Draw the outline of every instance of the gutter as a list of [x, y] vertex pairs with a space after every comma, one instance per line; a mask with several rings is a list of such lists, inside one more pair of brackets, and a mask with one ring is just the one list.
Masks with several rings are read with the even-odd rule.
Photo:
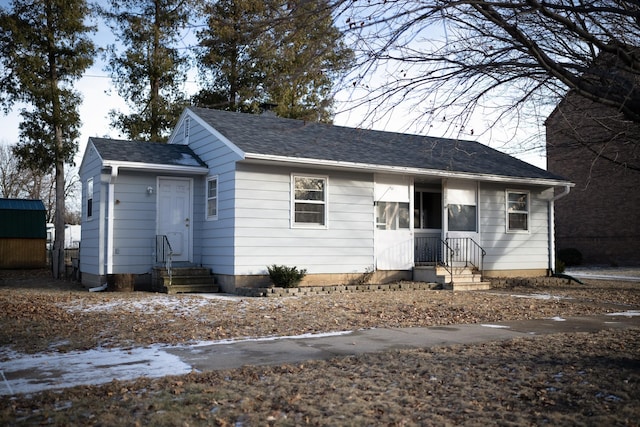
[[115, 188], [115, 183], [117, 179], [119, 170], [117, 165], [111, 165], [111, 173], [108, 186], [107, 220], [107, 256], [106, 275], [113, 274], [113, 263], [114, 241], [113, 236], [114, 224]]
[[257, 163], [268, 163], [295, 164], [307, 166], [324, 167], [334, 169], [347, 169], [351, 171], [355, 171], [373, 173], [383, 173], [446, 178], [466, 179], [475, 180], [486, 182], [495, 182], [525, 185], [562, 186], [568, 186], [568, 181], [544, 178], [509, 177], [507, 176], [465, 172], [449, 171], [434, 169], [424, 169], [412, 167], [390, 166], [365, 163], [360, 163], [329, 160], [323, 160], [308, 158], [295, 158], [273, 155], [268, 155], [252, 153], [247, 153], [244, 157], [245, 161]]
[[549, 209], [548, 213], [549, 221], [548, 227], [549, 233], [549, 270], [551, 275], [555, 274], [556, 267], [555, 252], [555, 221], [554, 206], [554, 202], [568, 195], [571, 189], [571, 185], [565, 185], [564, 190], [560, 193], [556, 195], [549, 200]]

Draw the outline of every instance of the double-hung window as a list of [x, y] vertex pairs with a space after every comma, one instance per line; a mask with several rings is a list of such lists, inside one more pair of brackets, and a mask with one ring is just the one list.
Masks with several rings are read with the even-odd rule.
[[529, 222], [528, 220], [529, 216], [530, 196], [529, 192], [523, 191], [515, 191], [507, 190], [506, 197], [507, 225], [507, 232], [516, 232], [529, 231]]
[[327, 223], [327, 191], [328, 177], [306, 176], [292, 175], [292, 226], [297, 227], [326, 227]]
[[207, 220], [212, 220], [217, 219], [218, 211], [218, 177], [214, 176], [207, 179], [207, 198], [206, 203], [207, 211], [206, 216]]

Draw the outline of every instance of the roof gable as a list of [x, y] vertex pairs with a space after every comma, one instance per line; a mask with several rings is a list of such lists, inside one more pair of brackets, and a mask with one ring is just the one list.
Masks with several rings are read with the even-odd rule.
[[351, 128], [277, 117], [273, 115], [256, 115], [193, 107], [188, 107], [192, 112], [244, 152], [246, 157], [257, 155], [304, 159], [312, 159], [345, 163], [364, 164], [403, 168], [444, 171], [464, 174], [485, 175], [563, 181], [567, 181], [559, 176], [474, 141], [460, 140]]

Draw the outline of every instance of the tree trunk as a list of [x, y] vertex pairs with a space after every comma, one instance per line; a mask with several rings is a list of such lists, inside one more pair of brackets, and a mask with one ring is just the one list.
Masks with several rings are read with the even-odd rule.
[[[64, 246], [65, 238], [65, 194], [64, 161], [59, 158], [56, 161], [55, 175], [56, 195], [55, 230], [55, 237], [52, 256], [53, 276], [56, 279], [64, 277], [65, 271]], [[62, 133], [60, 128], [56, 128], [56, 137], [57, 143], [62, 144]]]

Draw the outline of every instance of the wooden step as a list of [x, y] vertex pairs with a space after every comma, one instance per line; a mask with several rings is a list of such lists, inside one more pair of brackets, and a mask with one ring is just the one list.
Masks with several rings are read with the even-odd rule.
[[219, 287], [216, 282], [209, 269], [196, 266], [180, 266], [171, 268], [171, 276], [165, 267], [154, 267], [152, 277], [154, 290], [171, 294], [193, 292], [199, 292], [214, 293], [219, 292]]

